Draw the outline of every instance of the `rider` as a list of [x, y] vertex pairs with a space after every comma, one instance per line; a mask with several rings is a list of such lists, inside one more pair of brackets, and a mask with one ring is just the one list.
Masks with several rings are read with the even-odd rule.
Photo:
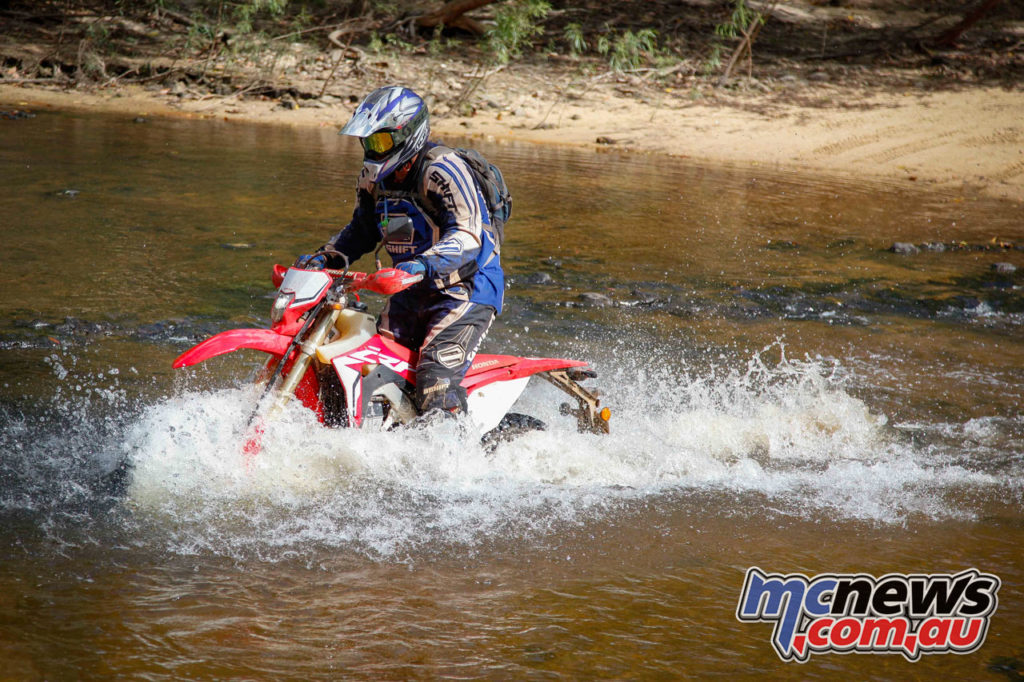
[[365, 157], [357, 183], [357, 203], [350, 223], [315, 253], [298, 257], [294, 266], [308, 268], [340, 267], [373, 250], [382, 239], [389, 217], [409, 216], [415, 228], [411, 241], [385, 243], [396, 268], [410, 274], [423, 274], [423, 281], [391, 297], [378, 320], [378, 333], [419, 351], [415, 400], [421, 412], [439, 409], [454, 414], [466, 411], [466, 392], [460, 384], [495, 316], [501, 312], [504, 287], [498, 241], [493, 231], [487, 205], [470, 169], [453, 149], [429, 141], [429, 117], [426, 103], [414, 91], [396, 85], [376, 89], [362, 101], [340, 133], [360, 138]]

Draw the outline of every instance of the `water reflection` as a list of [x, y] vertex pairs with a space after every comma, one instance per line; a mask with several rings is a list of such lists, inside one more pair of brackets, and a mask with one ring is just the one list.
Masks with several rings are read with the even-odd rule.
[[[231, 677], [640, 676], [780, 674], [766, 630], [736, 623], [733, 612], [744, 569], [753, 564], [780, 571], [956, 571], [972, 565], [1003, 577], [1002, 600], [985, 651], [970, 657], [926, 657], [914, 670], [976, 679], [993, 656], [1017, 656], [1021, 617], [1020, 506], [1024, 492], [1024, 343], [1020, 276], [994, 273], [991, 264], [1020, 257], [990, 240], [1024, 241], [1017, 205], [740, 168], [712, 168], [652, 157], [585, 153], [515, 145], [479, 145], [506, 173], [516, 198], [504, 256], [510, 276], [507, 311], [488, 339], [489, 351], [582, 356], [596, 364], [616, 419], [610, 439], [581, 436], [557, 427], [488, 455], [463, 434], [342, 434], [318, 429], [306, 414], [291, 413], [269, 437], [268, 454], [250, 471], [239, 465], [234, 445], [251, 396], [243, 380], [259, 362], [251, 357], [223, 358], [191, 373], [172, 374], [168, 363], [181, 349], [222, 328], [266, 322], [269, 267], [322, 242], [350, 215], [358, 149], [331, 131], [45, 114], [0, 127], [0, 162], [11, 171], [0, 205], [1, 268], [7, 278], [0, 322], [0, 515], [10, 553], [0, 572], [6, 669], [21, 677]], [[904, 675], [906, 663], [881, 657], [832, 656], [801, 666], [801, 677]], [[886, 251], [893, 241], [969, 245], [905, 257]], [[556, 405], [539, 388], [523, 404], [557, 425]], [[127, 480], [109, 478], [125, 460], [132, 464]]]

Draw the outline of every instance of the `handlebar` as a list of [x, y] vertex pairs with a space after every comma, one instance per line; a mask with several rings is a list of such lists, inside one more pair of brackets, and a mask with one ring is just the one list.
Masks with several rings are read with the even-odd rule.
[[[367, 273], [344, 270], [327, 269], [321, 270], [337, 282], [340, 278], [345, 289], [353, 292], [361, 290], [366, 290], [388, 296], [396, 294], [414, 285], [423, 280], [423, 274], [412, 275], [395, 268], [385, 268], [372, 273]], [[280, 287], [285, 275], [291, 268], [275, 264], [272, 279], [275, 286]]]
[[335, 278], [342, 277], [345, 281], [345, 287], [350, 291], [368, 290], [377, 293], [388, 296], [396, 294], [418, 283], [423, 280], [423, 274], [412, 275], [396, 268], [385, 268], [372, 273], [330, 270], [323, 271]]

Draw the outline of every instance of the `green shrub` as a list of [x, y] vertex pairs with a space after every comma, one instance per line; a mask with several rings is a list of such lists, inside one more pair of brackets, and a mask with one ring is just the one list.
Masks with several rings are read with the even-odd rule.
[[621, 71], [638, 68], [645, 58], [656, 58], [657, 49], [655, 44], [657, 33], [652, 29], [642, 29], [634, 33], [630, 29], [614, 40], [605, 35], [599, 37], [596, 48], [599, 54], [608, 58], [610, 67], [616, 71]]
[[588, 46], [581, 27], [578, 23], [569, 23], [564, 30], [564, 37], [569, 46], [571, 56], [577, 56], [586, 51]]
[[495, 62], [503, 64], [520, 56], [523, 48], [534, 37], [542, 33], [544, 29], [540, 25], [546, 17], [551, 8], [550, 4], [544, 0], [512, 0], [501, 7], [496, 14], [494, 27], [487, 32], [487, 46]]

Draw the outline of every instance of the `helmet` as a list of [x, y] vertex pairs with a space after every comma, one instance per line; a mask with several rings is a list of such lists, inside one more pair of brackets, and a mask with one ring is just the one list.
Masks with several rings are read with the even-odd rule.
[[349, 122], [341, 129], [340, 134], [359, 137], [364, 150], [364, 168], [370, 182], [376, 182], [388, 176], [397, 168], [414, 157], [426, 144], [429, 133], [429, 116], [426, 103], [414, 91], [398, 86], [386, 86], [373, 91], [359, 104]]

